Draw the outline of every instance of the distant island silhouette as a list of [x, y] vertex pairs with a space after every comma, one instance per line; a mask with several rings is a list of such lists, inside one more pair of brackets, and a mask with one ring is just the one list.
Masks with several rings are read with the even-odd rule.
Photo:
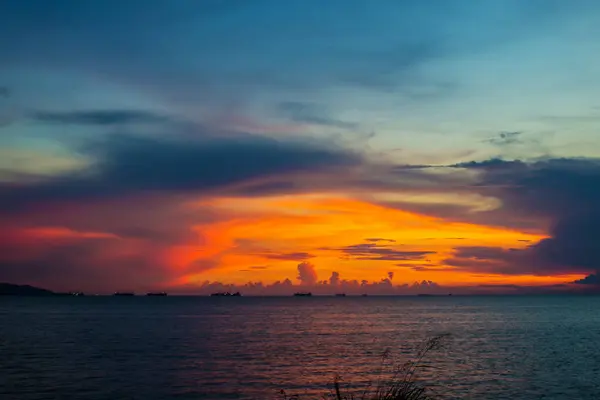
[[0, 283], [0, 295], [7, 295], [30, 296], [49, 296], [58, 295], [60, 294], [49, 290], [28, 285], [19, 285], [7, 283]]

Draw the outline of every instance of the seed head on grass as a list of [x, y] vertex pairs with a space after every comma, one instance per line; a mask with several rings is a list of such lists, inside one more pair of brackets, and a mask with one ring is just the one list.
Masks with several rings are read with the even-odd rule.
[[[425, 363], [425, 359], [429, 352], [438, 350], [443, 348], [449, 337], [447, 333], [430, 338], [422, 343], [417, 349], [416, 355], [411, 359], [401, 364], [392, 366], [392, 371], [391, 376], [386, 377], [385, 368], [390, 358], [390, 351], [386, 350], [382, 356], [382, 360], [378, 376], [378, 383], [374, 386], [369, 383], [361, 392], [355, 393], [356, 391], [349, 392], [343, 389], [341, 384], [342, 380], [338, 374], [334, 379], [332, 393], [322, 399], [341, 400], [433, 400], [426, 387], [421, 384], [418, 380], [418, 374], [421, 370], [434, 367]], [[300, 396], [292, 396], [288, 397], [282, 390], [283, 400], [300, 400]]]

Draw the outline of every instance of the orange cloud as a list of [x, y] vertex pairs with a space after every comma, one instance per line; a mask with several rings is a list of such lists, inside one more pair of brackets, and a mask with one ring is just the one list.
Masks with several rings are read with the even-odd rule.
[[[212, 260], [211, 266], [203, 271], [186, 274], [178, 279], [178, 283], [196, 283], [211, 280], [240, 284], [249, 281], [271, 282], [296, 276], [296, 268], [303, 255], [310, 258], [320, 276], [330, 276], [333, 271], [339, 272], [345, 279], [378, 280], [387, 277], [389, 271], [395, 271], [395, 282], [410, 282], [430, 279], [443, 284], [454, 285], [484, 283], [550, 283], [563, 282], [566, 277], [499, 276], [457, 271], [443, 263], [452, 253], [454, 247], [462, 245], [491, 246], [521, 248], [528, 243], [541, 240], [544, 236], [509, 229], [446, 221], [439, 218], [407, 212], [353, 199], [342, 195], [323, 195], [314, 194], [260, 198], [220, 198], [188, 205], [192, 208], [210, 208], [227, 220], [193, 226], [199, 241], [174, 249], [170, 261], [173, 268], [182, 270], [188, 263]], [[375, 250], [395, 256], [348, 257], [348, 248], [358, 245], [361, 250]], [[249, 269], [254, 265], [264, 265], [265, 269]], [[415, 268], [424, 263], [430, 267], [422, 270]]]

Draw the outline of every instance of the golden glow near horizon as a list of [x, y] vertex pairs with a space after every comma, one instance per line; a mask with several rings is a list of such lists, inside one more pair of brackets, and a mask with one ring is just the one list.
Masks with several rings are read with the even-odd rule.
[[[170, 264], [176, 269], [184, 269], [185, 265], [202, 260], [213, 262], [205, 271], [184, 275], [177, 283], [200, 283], [208, 280], [239, 284], [251, 281], [271, 282], [288, 278], [294, 280], [301, 256], [286, 259], [285, 255], [306, 253], [318, 272], [320, 280], [327, 280], [333, 271], [339, 272], [342, 279], [378, 281], [387, 276], [387, 272], [394, 271], [396, 283], [409, 283], [425, 279], [446, 285], [460, 285], [476, 283], [504, 284], [508, 283], [545, 284], [565, 281], [565, 277], [509, 276], [477, 273], [455, 270], [444, 265], [444, 260], [452, 255], [454, 246], [480, 246], [520, 248], [544, 238], [544, 236], [500, 228], [448, 221], [368, 203], [340, 196], [301, 195], [260, 198], [221, 198], [195, 204], [190, 207], [210, 207], [229, 216], [227, 221], [194, 226], [194, 230], [198, 235], [198, 242], [176, 247], [171, 254]], [[367, 238], [383, 238], [385, 245], [399, 251], [414, 252], [432, 252], [421, 259], [409, 260], [377, 260], [353, 259], [342, 251], [343, 247], [367, 243]], [[413, 270], [411, 266], [417, 267], [424, 264], [428, 266], [424, 271]]]

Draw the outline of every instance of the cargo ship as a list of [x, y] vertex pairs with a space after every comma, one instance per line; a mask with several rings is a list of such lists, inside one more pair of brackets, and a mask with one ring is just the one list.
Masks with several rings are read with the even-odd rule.
[[228, 292], [219, 292], [209, 295], [212, 297], [240, 297], [242, 293], [238, 292], [232, 293]]

